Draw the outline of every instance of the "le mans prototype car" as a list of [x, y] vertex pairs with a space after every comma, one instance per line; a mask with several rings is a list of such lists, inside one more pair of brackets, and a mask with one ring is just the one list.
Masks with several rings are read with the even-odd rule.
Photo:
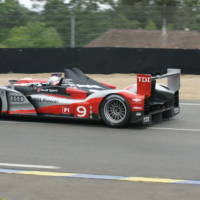
[[[169, 118], [180, 113], [179, 102], [180, 76], [180, 69], [168, 69], [167, 73], [162, 75], [142, 74], [137, 74], [137, 83], [130, 86], [123, 90], [119, 90], [114, 86], [105, 83], [101, 83], [94, 80], [85, 75], [82, 71], [76, 68], [71, 69], [66, 69], [62, 78], [62, 74], [54, 74], [47, 80], [29, 79], [11, 80], [9, 85], [0, 87], [0, 116], [11, 116], [9, 115], [19, 116], [59, 117], [79, 119], [100, 120], [104, 121], [105, 124], [111, 127], [122, 127], [128, 125], [129, 123], [138, 124], [149, 124], [156, 120], [160, 120], [164, 118]], [[168, 80], [168, 84], [164, 85], [156, 83], [156, 79], [167, 78]]]

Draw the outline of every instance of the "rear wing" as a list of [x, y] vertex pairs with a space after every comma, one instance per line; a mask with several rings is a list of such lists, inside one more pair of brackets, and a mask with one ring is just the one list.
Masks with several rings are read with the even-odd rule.
[[150, 97], [152, 93], [156, 86], [156, 80], [159, 79], [167, 78], [167, 86], [171, 91], [175, 92], [179, 91], [180, 87], [180, 80], [181, 70], [179, 69], [168, 69], [166, 74], [153, 76], [150, 74], [138, 74], [137, 77], [137, 93], [141, 95], [146, 95], [144, 96]]

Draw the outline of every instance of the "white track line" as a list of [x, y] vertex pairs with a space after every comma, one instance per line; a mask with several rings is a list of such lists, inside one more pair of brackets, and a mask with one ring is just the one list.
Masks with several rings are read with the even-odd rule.
[[[22, 123], [22, 122], [12, 121], [0, 120], [0, 123]], [[23, 122], [23, 123], [24, 123], [25, 122]]]
[[[30, 124], [37, 124], [35, 123], [43, 124], [47, 124], [47, 122], [43, 122], [35, 121], [37, 122], [31, 121], [33, 122], [29, 121], [17, 121], [9, 120], [11, 121], [5, 120], [0, 120], [0, 123], [9, 123], [14, 124], [12, 123], [21, 124], [25, 123]], [[19, 119], [20, 119], [20, 118], [19, 117]], [[51, 124], [51, 123], [50, 122], [50, 124]]]
[[189, 106], [200, 106], [200, 103], [180, 103], [180, 105]]
[[16, 167], [21, 168], [28, 168], [43, 169], [60, 169], [60, 167], [54, 166], [39, 165], [35, 165], [23, 164], [6, 163], [0, 163], [0, 166], [3, 167], [14, 167], [18, 168]]
[[180, 131], [195, 132], [199, 132], [200, 134], [200, 129], [189, 129], [185, 128], [187, 129], [181, 128], [166, 128], [162, 127], [164, 128], [160, 127], [149, 127], [149, 129], [154, 130], [165, 130]]

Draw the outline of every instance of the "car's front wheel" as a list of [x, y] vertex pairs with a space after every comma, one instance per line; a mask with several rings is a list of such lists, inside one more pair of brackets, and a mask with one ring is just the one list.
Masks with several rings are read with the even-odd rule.
[[121, 127], [125, 126], [129, 123], [131, 114], [131, 111], [130, 106], [128, 102], [124, 97], [117, 95], [110, 95], [103, 100], [100, 110], [101, 116], [106, 125], [110, 126], [111, 127]]

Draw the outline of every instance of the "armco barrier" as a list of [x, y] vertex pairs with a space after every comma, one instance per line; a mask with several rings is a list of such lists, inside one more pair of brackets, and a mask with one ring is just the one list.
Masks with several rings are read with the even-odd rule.
[[102, 73], [106, 74], [111, 73], [137, 73], [160, 72], [165, 72], [167, 68], [181, 68], [184, 74], [200, 74], [200, 50], [171, 49], [150, 49], [128, 48], [53, 48], [44, 49], [38, 48], [40, 49], [0, 49], [0, 73], [6, 73], [10, 72], [19, 73], [33, 73], [56, 72], [64, 71], [64, 68], [77, 67], [81, 68], [85, 73]]

